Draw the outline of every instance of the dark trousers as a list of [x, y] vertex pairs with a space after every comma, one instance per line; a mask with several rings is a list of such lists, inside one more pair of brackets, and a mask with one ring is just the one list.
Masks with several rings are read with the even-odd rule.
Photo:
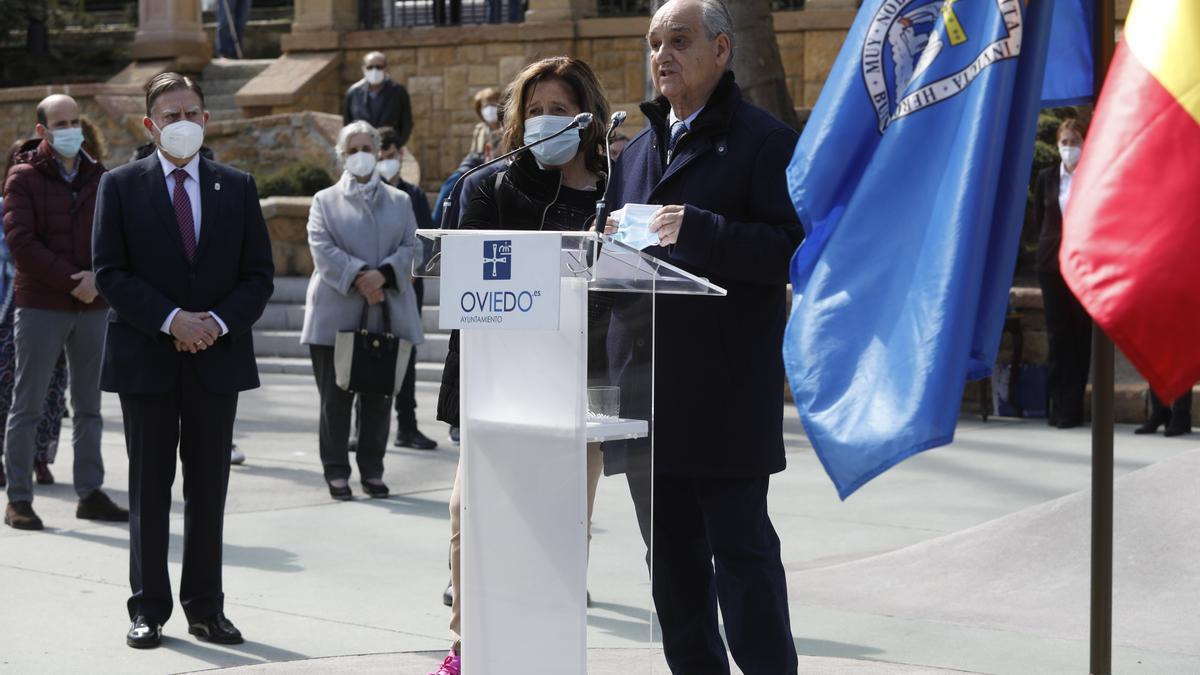
[[[326, 480], [349, 479], [351, 472], [347, 445], [349, 438], [352, 412], [356, 395], [339, 388], [336, 382], [333, 347], [310, 345], [310, 353], [320, 401], [319, 438], [319, 450]], [[389, 433], [391, 396], [359, 394], [360, 408], [358, 446], [356, 458], [361, 480], [383, 478], [383, 460]]]
[[1084, 399], [1090, 366], [1092, 326], [1090, 317], [1065, 283], [1057, 267], [1038, 271], [1039, 283], [1042, 289], [1046, 325], [1049, 339], [1048, 376], [1047, 389], [1049, 423], [1054, 424], [1062, 422], [1077, 423], [1083, 421]]
[[229, 475], [231, 445], [238, 394], [215, 394], [206, 390], [197, 377], [195, 361], [184, 357], [176, 385], [164, 394], [120, 394], [129, 462], [130, 546], [130, 582], [132, 593], [127, 605], [131, 619], [141, 614], [154, 622], [165, 623], [172, 613], [172, 595], [168, 571], [169, 524], [177, 449], [183, 470], [184, 518], [183, 565], [180, 592], [181, 604], [189, 620], [205, 619], [223, 611], [222, 566], [223, 518]]
[[[725, 633], [736, 664], [747, 675], [777, 675], [797, 672], [798, 662], [791, 632], [785, 574], [781, 560], [780, 542], [767, 513], [768, 478], [687, 478], [658, 475], [653, 478], [653, 501], [652, 592], [661, 627], [665, 657], [674, 675], [713, 675], [730, 673], [725, 647], [718, 632], [718, 603], [724, 619]], [[644, 537], [647, 533], [646, 472], [633, 472], [627, 475]]]
[[[416, 347], [410, 353], [410, 357], [404, 377], [404, 380], [395, 398], [395, 409], [399, 431], [413, 431], [417, 430], [415, 389], [416, 375]], [[423, 278], [414, 278], [413, 283], [413, 288], [416, 294], [419, 316], [423, 305], [424, 287]]]
[[[218, 56], [234, 59], [239, 58], [238, 49], [245, 56], [246, 47], [244, 37], [250, 14], [252, 0], [217, 0], [218, 18], [215, 49]], [[226, 12], [226, 3], [232, 15]]]

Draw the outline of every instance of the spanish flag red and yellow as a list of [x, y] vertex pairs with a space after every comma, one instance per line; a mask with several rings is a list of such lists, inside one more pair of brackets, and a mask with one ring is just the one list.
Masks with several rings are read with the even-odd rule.
[[1161, 399], [1170, 402], [1188, 391], [1200, 378], [1200, 0], [1135, 0], [1126, 21], [1123, 40], [1117, 47], [1071, 189], [1065, 217], [1060, 263], [1064, 279], [1089, 313], [1141, 373]]

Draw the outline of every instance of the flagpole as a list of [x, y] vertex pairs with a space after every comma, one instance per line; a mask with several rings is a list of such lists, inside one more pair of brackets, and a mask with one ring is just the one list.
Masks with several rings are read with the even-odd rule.
[[[1090, 669], [1091, 675], [1112, 675], [1113, 485], [1114, 403], [1115, 396], [1114, 369], [1114, 345], [1100, 327], [1094, 324], [1092, 342], [1092, 547], [1091, 570]], [[1114, 0], [1096, 0], [1093, 32], [1094, 76], [1093, 89], [1097, 102], [1113, 54], [1115, 35], [1115, 19]]]

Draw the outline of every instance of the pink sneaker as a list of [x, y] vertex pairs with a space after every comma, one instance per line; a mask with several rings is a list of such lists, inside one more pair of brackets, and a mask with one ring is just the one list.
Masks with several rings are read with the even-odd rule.
[[432, 672], [428, 675], [460, 675], [461, 671], [461, 658], [451, 650], [446, 657], [439, 668]]

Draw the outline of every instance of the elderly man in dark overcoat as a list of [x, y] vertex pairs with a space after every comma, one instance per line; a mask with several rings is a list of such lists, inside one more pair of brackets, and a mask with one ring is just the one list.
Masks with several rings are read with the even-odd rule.
[[[650, 474], [646, 443], [605, 444], [606, 471], [627, 474], [644, 537], [649, 541], [653, 522], [652, 588], [668, 662], [675, 673], [729, 673], [729, 663], [718, 629], [718, 601], [733, 659], [747, 675], [795, 673], [797, 668], [779, 540], [767, 512], [769, 476], [786, 468], [782, 430], [784, 375], [781, 348], [786, 316], [786, 289], [790, 259], [804, 235], [788, 195], [785, 174], [798, 134], [768, 113], [743, 100], [730, 66], [735, 40], [729, 13], [720, 0], [671, 0], [655, 14], [647, 37], [654, 83], [661, 96], [641, 106], [650, 124], [628, 144], [614, 170], [608, 201], [615, 210], [631, 203], [661, 205], [649, 225], [660, 241], [646, 252], [727, 289], [726, 297], [659, 295], [654, 340], [643, 329], [649, 312], [647, 296], [624, 296], [614, 308], [609, 340], [610, 374], [622, 391], [622, 416], [646, 415], [649, 397], [637, 395], [654, 347], [654, 462]], [[653, 517], [647, 498], [653, 486]]]

